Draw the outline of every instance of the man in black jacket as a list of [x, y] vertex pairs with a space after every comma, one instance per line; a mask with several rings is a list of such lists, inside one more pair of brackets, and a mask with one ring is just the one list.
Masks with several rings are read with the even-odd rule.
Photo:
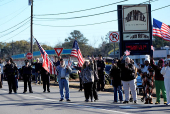
[[40, 71], [42, 63], [41, 65], [40, 61], [38, 57], [36, 60], [36, 63], [33, 63], [31, 64], [35, 66], [35, 82], [37, 85], [37, 77], [39, 81], [39, 84], [41, 84], [41, 78]]
[[25, 66], [22, 67], [22, 72], [21, 70], [24, 81], [24, 89], [23, 93], [26, 93], [27, 91], [27, 82], [29, 87], [29, 92], [32, 93], [33, 93], [31, 85], [31, 79], [32, 81], [31, 77], [32, 73], [32, 68], [29, 64], [29, 61], [27, 60], [25, 60]]
[[121, 104], [123, 100], [123, 94], [121, 80], [120, 73], [120, 69], [117, 65], [118, 60], [113, 60], [112, 63], [112, 67], [110, 71], [110, 76], [113, 81], [114, 93], [114, 103], [117, 103], [118, 101], [118, 91], [119, 93], [119, 99]]
[[101, 56], [100, 54], [97, 62], [97, 67], [99, 79], [97, 86], [97, 90], [99, 91], [101, 91], [99, 90], [104, 91], [105, 81], [105, 73], [104, 75], [105, 69], [105, 64], [102, 58], [102, 54]]
[[123, 58], [123, 55], [118, 62], [117, 66], [118, 64], [118, 66], [121, 70], [121, 79], [123, 84], [123, 88], [125, 93], [125, 101], [122, 103], [128, 103], [129, 101], [129, 88], [131, 89], [132, 95], [134, 102], [135, 103], [137, 103], [137, 95], [136, 91], [135, 78], [135, 71], [134, 67], [135, 68], [133, 64], [130, 63], [130, 59], [131, 58], [127, 57], [126, 56], [125, 63], [121, 63], [121, 62]]
[[47, 91], [50, 92], [50, 88], [48, 87], [50, 87], [49, 82], [50, 84], [50, 73], [48, 72], [42, 67], [41, 70], [41, 75], [43, 83], [43, 87], [44, 91], [42, 92], [46, 92], [46, 85], [47, 87]]
[[15, 94], [16, 92], [17, 94], [16, 85], [15, 75], [18, 75], [18, 71], [17, 66], [16, 68], [14, 61], [13, 63], [12, 59], [8, 59], [6, 60], [7, 64], [5, 66], [4, 71], [8, 81], [9, 90], [9, 94], [13, 93], [12, 92], [12, 88]]

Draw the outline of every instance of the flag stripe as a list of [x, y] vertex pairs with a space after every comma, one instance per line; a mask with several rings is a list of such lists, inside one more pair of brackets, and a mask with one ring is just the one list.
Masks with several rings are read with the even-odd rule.
[[77, 58], [78, 60], [78, 66], [81, 67], [83, 66], [84, 60], [79, 47], [78, 44], [79, 43], [75, 40], [73, 44], [73, 48], [71, 52], [71, 56], [73, 56]]
[[51, 74], [56, 74], [55, 68], [52, 61], [51, 60], [48, 56], [48, 55], [45, 50], [41, 47], [37, 40], [35, 39], [40, 51], [43, 61], [42, 67], [48, 72]]
[[167, 41], [170, 41], [170, 27], [167, 25], [155, 19], [153, 19], [153, 36], [157, 36], [162, 38]]

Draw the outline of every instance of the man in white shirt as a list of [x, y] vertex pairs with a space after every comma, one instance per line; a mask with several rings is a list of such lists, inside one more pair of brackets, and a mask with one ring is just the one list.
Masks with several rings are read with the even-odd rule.
[[161, 71], [161, 73], [164, 77], [164, 83], [166, 91], [167, 103], [166, 105], [170, 105], [170, 61], [168, 66], [168, 64], [163, 67]]

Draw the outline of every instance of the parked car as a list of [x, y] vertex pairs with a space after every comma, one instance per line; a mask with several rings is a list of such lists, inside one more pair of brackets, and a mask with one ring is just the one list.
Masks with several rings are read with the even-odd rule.
[[105, 70], [105, 72], [109, 75], [110, 74], [110, 70], [112, 65], [106, 65]]

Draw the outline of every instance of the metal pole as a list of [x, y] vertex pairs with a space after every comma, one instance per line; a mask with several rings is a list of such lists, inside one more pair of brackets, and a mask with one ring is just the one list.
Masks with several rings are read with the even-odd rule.
[[[30, 41], [31, 39], [30, 44], [31, 49], [30, 47], [30, 51], [33, 55], [33, 46], [32, 48], [33, 44], [33, 27], [32, 23], [33, 19], [33, 0], [32, 0], [31, 9], [31, 38]], [[31, 58], [31, 62], [32, 64], [32, 60]]]
[[115, 58], [115, 41], [114, 43], [114, 60]]

